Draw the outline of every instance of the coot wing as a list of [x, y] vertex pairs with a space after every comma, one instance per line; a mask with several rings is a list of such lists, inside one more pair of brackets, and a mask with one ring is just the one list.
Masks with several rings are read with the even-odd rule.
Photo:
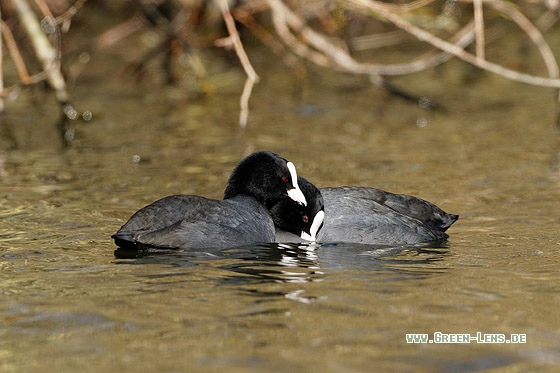
[[180, 249], [200, 249], [213, 247], [220, 248], [237, 246], [257, 242], [272, 242], [274, 238], [274, 224], [265, 207], [251, 197], [241, 196], [219, 201], [197, 196], [170, 196], [157, 201], [145, 207], [134, 214], [131, 218], [113, 237], [117, 245], [124, 248], [134, 248], [150, 247]]
[[[397, 194], [373, 188], [363, 187], [343, 187], [339, 188], [321, 188], [322, 194], [343, 193], [346, 199], [352, 199], [358, 204], [366, 208], [374, 213], [384, 213], [386, 207], [402, 215], [426, 224], [435, 229], [440, 229], [444, 231], [448, 228], [458, 219], [458, 215], [450, 214], [447, 213], [437, 206], [427, 201], [417, 197], [403, 194]], [[335, 191], [340, 189], [340, 193]], [[354, 207], [360, 208], [358, 205]]]
[[[340, 241], [373, 244], [379, 244], [402, 245], [441, 240], [449, 237], [444, 232], [447, 227], [441, 228], [447, 224], [451, 225], [456, 219], [430, 203], [415, 197], [394, 194], [373, 188], [351, 187], [321, 188], [325, 206], [325, 222], [324, 227], [319, 233], [319, 241], [325, 242], [334, 241]], [[453, 220], [448, 224], [445, 219]]]

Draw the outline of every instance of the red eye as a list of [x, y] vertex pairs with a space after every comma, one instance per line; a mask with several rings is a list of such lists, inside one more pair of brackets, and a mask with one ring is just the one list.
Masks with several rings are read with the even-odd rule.
[[289, 179], [288, 178], [284, 176], [283, 178], [282, 176], [282, 182], [287, 183]]
[[308, 223], [308, 219], [309, 220], [307, 215], [305, 215], [301, 218], [303, 218], [303, 222], [306, 223]]

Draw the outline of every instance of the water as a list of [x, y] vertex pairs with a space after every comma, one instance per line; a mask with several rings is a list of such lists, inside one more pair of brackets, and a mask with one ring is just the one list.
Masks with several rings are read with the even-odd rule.
[[[356, 88], [331, 76], [310, 76], [311, 84], [298, 88], [289, 70], [257, 56], [255, 66], [263, 78], [253, 93], [248, 128], [241, 134], [236, 125], [243, 75], [227, 69], [214, 75], [220, 90], [205, 100], [190, 100], [180, 88], [167, 88], [147, 83], [132, 86], [114, 56], [91, 58], [72, 91], [77, 111], [92, 111], [92, 121], [74, 121], [74, 145], [64, 149], [55, 129], [56, 111], [40, 92], [27, 91], [9, 107], [2, 121], [0, 205], [0, 370], [8, 372], [33, 371], [294, 371], [317, 372], [414, 371], [423, 372], [508, 371], [555, 371], [560, 363], [559, 280], [560, 148], [554, 122], [553, 94], [550, 90], [525, 86], [485, 74], [465, 85], [459, 80], [466, 67], [457, 61], [437, 71], [400, 78], [395, 82], [442, 104], [447, 110], [435, 113], [385, 95], [374, 88]], [[271, 149], [296, 163], [299, 173], [319, 186], [364, 185], [420, 196], [461, 217], [451, 229], [448, 244], [405, 248], [380, 248], [357, 245], [326, 245], [313, 247], [262, 245], [218, 251], [182, 252], [127, 259], [116, 258], [110, 237], [135, 210], [165, 195], [181, 193], [220, 198], [230, 170], [245, 154], [258, 149]], [[421, 333], [433, 338], [435, 333], [526, 334], [526, 343], [407, 344], [406, 334]]]

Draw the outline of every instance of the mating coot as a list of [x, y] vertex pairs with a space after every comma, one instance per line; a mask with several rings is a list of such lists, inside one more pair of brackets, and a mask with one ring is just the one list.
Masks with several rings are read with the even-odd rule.
[[[347, 242], [376, 245], [406, 245], [444, 240], [449, 236], [444, 232], [458, 219], [458, 215], [448, 214], [433, 204], [417, 197], [401, 194], [396, 194], [377, 189], [365, 187], [343, 187], [317, 188], [304, 178], [298, 177], [298, 183], [307, 200], [306, 215], [314, 217], [321, 205], [320, 210], [324, 210], [324, 219], [322, 227], [316, 236], [317, 242]], [[292, 241], [299, 238], [281, 231], [276, 237], [276, 241]], [[282, 208], [286, 210], [293, 209], [291, 201], [284, 201]]]
[[[112, 237], [117, 245], [124, 249], [161, 248], [166, 249], [183, 249], [224, 248], [259, 242], [274, 242], [276, 223], [279, 227], [301, 237], [314, 240], [314, 236], [309, 230], [311, 226], [305, 223], [306, 218], [302, 217], [303, 208], [308, 203], [299, 187], [295, 166], [283, 158], [269, 151], [259, 151], [244, 158], [233, 170], [226, 186], [223, 200], [215, 200], [193, 195], [176, 195], [163, 198], [139, 210]], [[276, 212], [271, 216], [270, 209], [288, 199], [297, 212], [285, 208], [286, 215], [299, 219], [295, 225]]]
[[[293, 200], [285, 199], [279, 201], [270, 207], [270, 212], [274, 220], [282, 222], [282, 224], [276, 224], [276, 242], [297, 242], [301, 238], [307, 241], [315, 241], [318, 233], [323, 225], [325, 215], [323, 198], [318, 188], [304, 178], [298, 177], [298, 184], [301, 190], [306, 197], [307, 205], [297, 205]], [[298, 232], [301, 231], [305, 232], [298, 237], [290, 232]]]

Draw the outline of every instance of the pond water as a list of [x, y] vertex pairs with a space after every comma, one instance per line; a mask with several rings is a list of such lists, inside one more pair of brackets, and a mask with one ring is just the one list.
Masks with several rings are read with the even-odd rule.
[[[554, 98], [552, 90], [518, 84], [471, 69], [457, 61], [436, 70], [394, 80], [402, 87], [439, 102], [446, 110], [431, 112], [362, 84], [354, 77], [311, 74], [301, 86], [290, 70], [254, 53], [253, 62], [262, 79], [253, 92], [248, 126], [243, 132], [237, 128], [238, 100], [244, 77], [241, 71], [223, 66], [214, 72], [216, 93], [202, 100], [189, 100], [182, 89], [146, 82], [137, 84], [124, 72], [121, 57], [109, 54], [92, 54], [72, 89], [76, 110], [93, 112], [92, 121], [73, 121], [74, 141], [65, 148], [57, 135], [55, 105], [43, 93], [26, 90], [17, 101], [9, 103], [1, 124], [0, 245], [0, 371], [271, 371], [334, 372], [397, 371], [438, 372], [493, 371], [554, 371], [560, 363], [559, 282], [560, 143], [554, 127]], [[128, 259], [115, 258], [111, 236], [137, 209], [165, 195], [180, 193], [220, 198], [230, 170], [244, 155], [259, 149], [270, 149], [293, 161], [301, 174], [319, 186], [362, 185], [415, 195], [462, 217], [450, 229], [447, 244], [392, 249], [329, 243], [313, 247], [262, 245], [218, 251], [173, 253]], [[436, 332], [525, 339], [525, 343], [407, 343], [406, 334], [417, 333], [440, 339]]]

